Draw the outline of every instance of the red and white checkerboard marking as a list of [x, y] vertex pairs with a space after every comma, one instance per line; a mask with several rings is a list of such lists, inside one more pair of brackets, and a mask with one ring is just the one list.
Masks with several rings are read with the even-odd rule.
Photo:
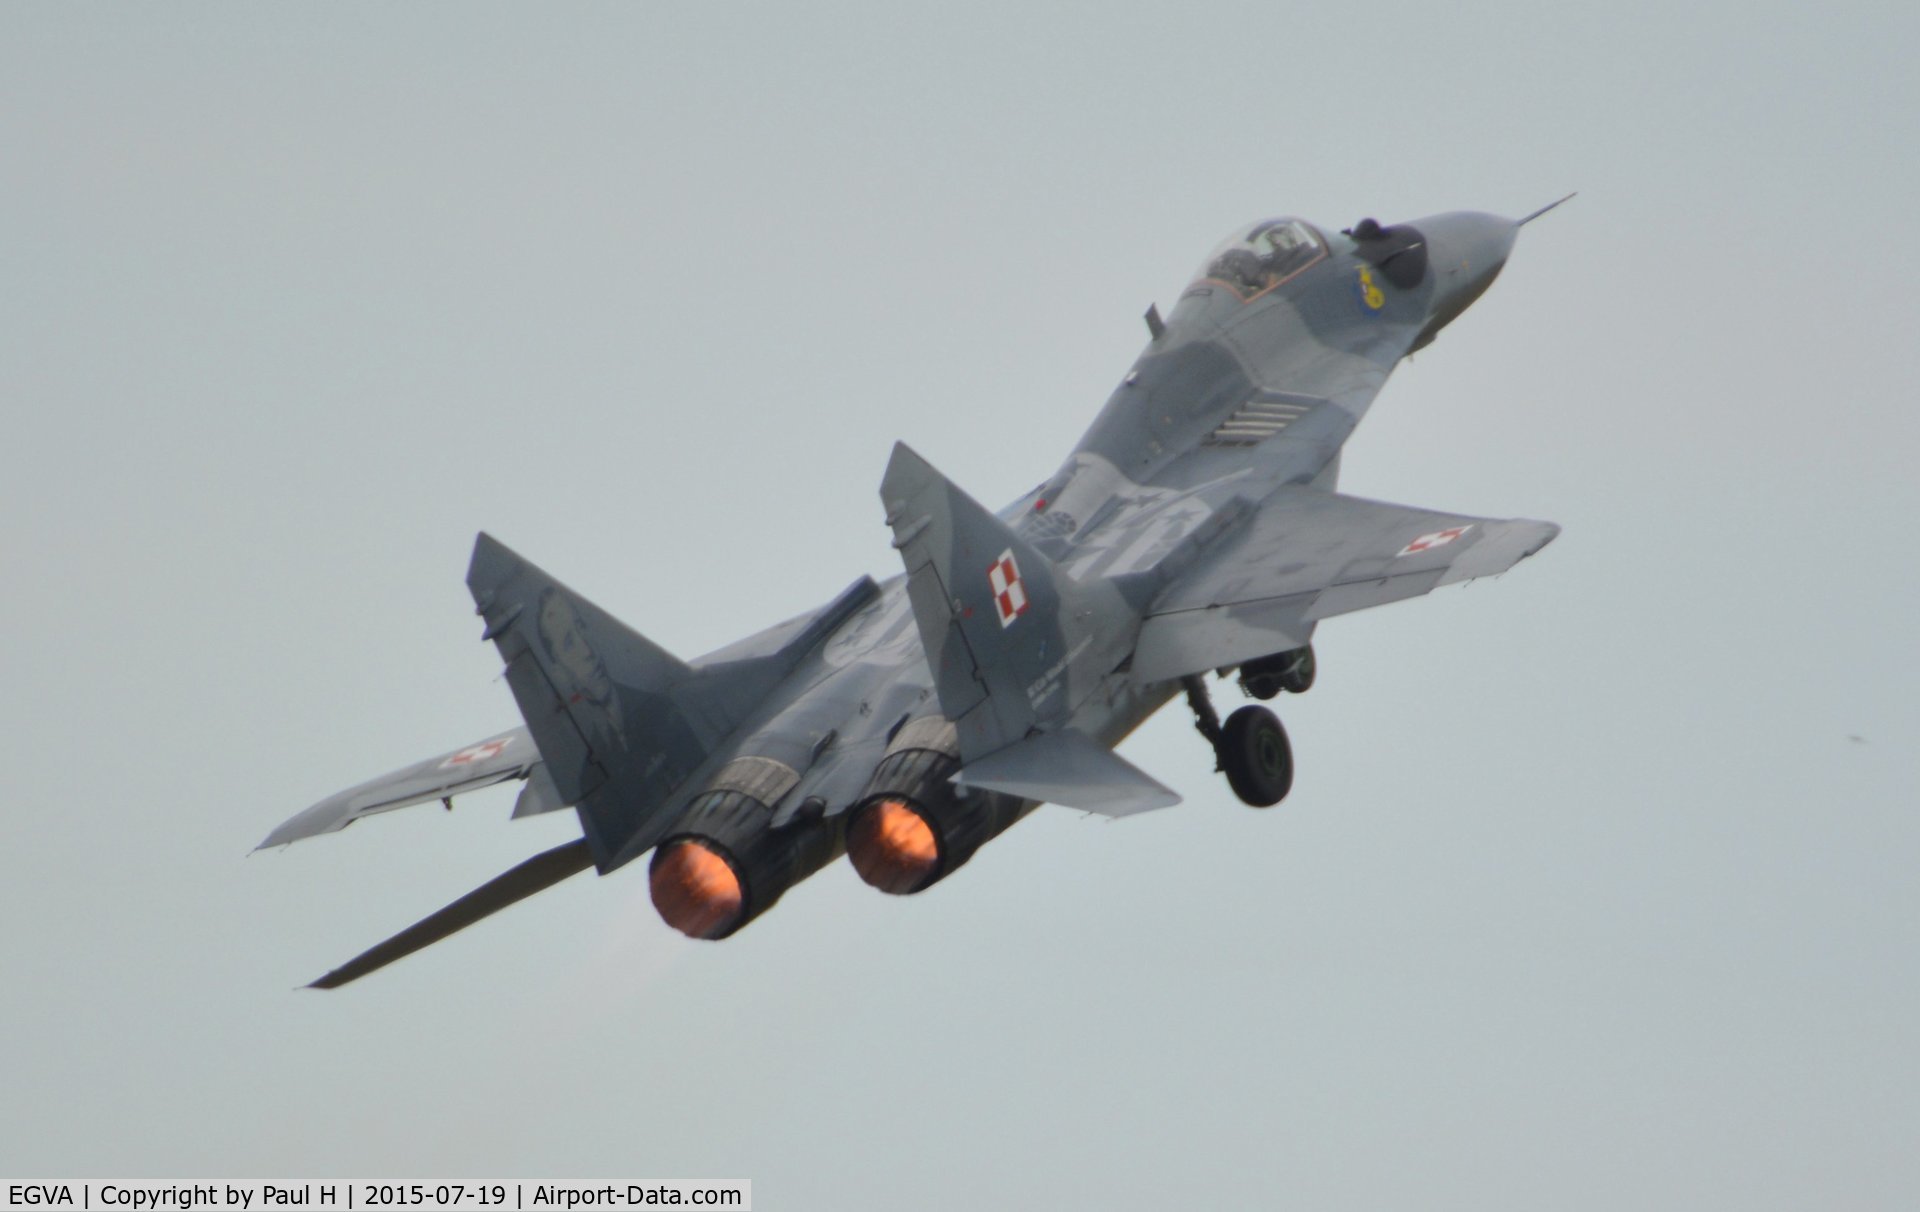
[[1448, 544], [1462, 536], [1473, 527], [1469, 524], [1420, 536], [1412, 541], [1397, 553], [1396, 558], [1418, 553]]
[[1030, 604], [1013, 554], [1010, 548], [1000, 556], [987, 572], [1000, 622], [1003, 628], [1011, 626], [1015, 619], [1026, 612]]
[[473, 745], [450, 756], [441, 763], [441, 767], [445, 768], [469, 764], [486, 760], [498, 755], [508, 747], [513, 738], [505, 737]]

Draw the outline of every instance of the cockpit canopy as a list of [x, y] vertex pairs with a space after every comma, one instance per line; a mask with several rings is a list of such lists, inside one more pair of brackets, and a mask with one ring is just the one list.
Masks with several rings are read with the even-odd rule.
[[1301, 219], [1277, 218], [1254, 223], [1220, 244], [1208, 257], [1197, 278], [1226, 286], [1245, 301], [1270, 291], [1328, 255], [1326, 243], [1317, 230]]

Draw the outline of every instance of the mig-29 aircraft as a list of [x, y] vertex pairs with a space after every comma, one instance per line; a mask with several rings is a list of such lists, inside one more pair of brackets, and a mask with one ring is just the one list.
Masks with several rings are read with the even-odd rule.
[[1518, 220], [1462, 211], [1385, 227], [1370, 219], [1335, 234], [1293, 217], [1252, 223], [1215, 248], [1166, 318], [1148, 309], [1149, 342], [1062, 466], [998, 513], [984, 508], [906, 445], [895, 445], [879, 493], [905, 572], [881, 585], [864, 576], [823, 607], [689, 663], [669, 654], [486, 534], [479, 535], [466, 579], [526, 725], [331, 796], [273, 830], [263, 848], [340, 829], [364, 816], [515, 779], [524, 780], [514, 817], [574, 808], [585, 836], [537, 856], [312, 983], [337, 988], [589, 866], [605, 875], [650, 852], [651, 899], [668, 925], [697, 939], [731, 936], [844, 851], [862, 880], [889, 894], [915, 894], [944, 878], [1042, 802], [1116, 817], [1174, 805], [1180, 797], [1110, 748], [1169, 700], [1183, 693], [1234, 792], [1256, 808], [1278, 803], [1291, 787], [1294, 759], [1279, 719], [1252, 703], [1219, 720], [1204, 679], [1232, 674], [1252, 699], [1306, 691], [1316, 676], [1312, 640], [1318, 621], [1506, 570], [1556, 537], [1553, 523], [1468, 517], [1344, 496], [1335, 490], [1342, 448], [1399, 360], [1431, 343], [1498, 275], [1522, 225], [1550, 207]]

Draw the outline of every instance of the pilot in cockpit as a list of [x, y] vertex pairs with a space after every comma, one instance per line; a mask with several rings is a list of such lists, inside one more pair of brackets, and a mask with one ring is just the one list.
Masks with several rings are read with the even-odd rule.
[[1313, 260], [1318, 252], [1315, 242], [1294, 222], [1283, 222], [1259, 233], [1259, 239], [1265, 243], [1269, 251], [1263, 258], [1264, 267], [1274, 281], [1287, 277]]
[[1208, 267], [1205, 276], [1226, 283], [1244, 297], [1250, 297], [1267, 289], [1311, 263], [1320, 253], [1316, 241], [1296, 220], [1276, 220], [1256, 227], [1240, 242], [1221, 253]]

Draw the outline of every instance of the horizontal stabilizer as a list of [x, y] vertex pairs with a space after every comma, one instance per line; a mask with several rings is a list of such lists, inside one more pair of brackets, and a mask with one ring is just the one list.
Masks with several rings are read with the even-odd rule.
[[1067, 729], [1033, 736], [965, 765], [952, 779], [958, 785], [1003, 793], [1114, 817], [1121, 817], [1179, 804], [1181, 797], [1119, 756], [1076, 730]]
[[541, 782], [546, 783], [540, 753], [523, 727], [375, 778], [320, 801], [281, 824], [256, 848], [264, 849], [342, 829], [360, 818], [416, 804], [443, 799], [512, 779], [542, 775]]
[[513, 820], [558, 810], [570, 806], [559, 793], [544, 762], [533, 767], [519, 795], [512, 813]]
[[332, 989], [344, 985], [405, 957], [527, 897], [590, 867], [593, 862], [585, 839], [578, 839], [537, 855], [449, 905], [312, 982], [308, 988]]

